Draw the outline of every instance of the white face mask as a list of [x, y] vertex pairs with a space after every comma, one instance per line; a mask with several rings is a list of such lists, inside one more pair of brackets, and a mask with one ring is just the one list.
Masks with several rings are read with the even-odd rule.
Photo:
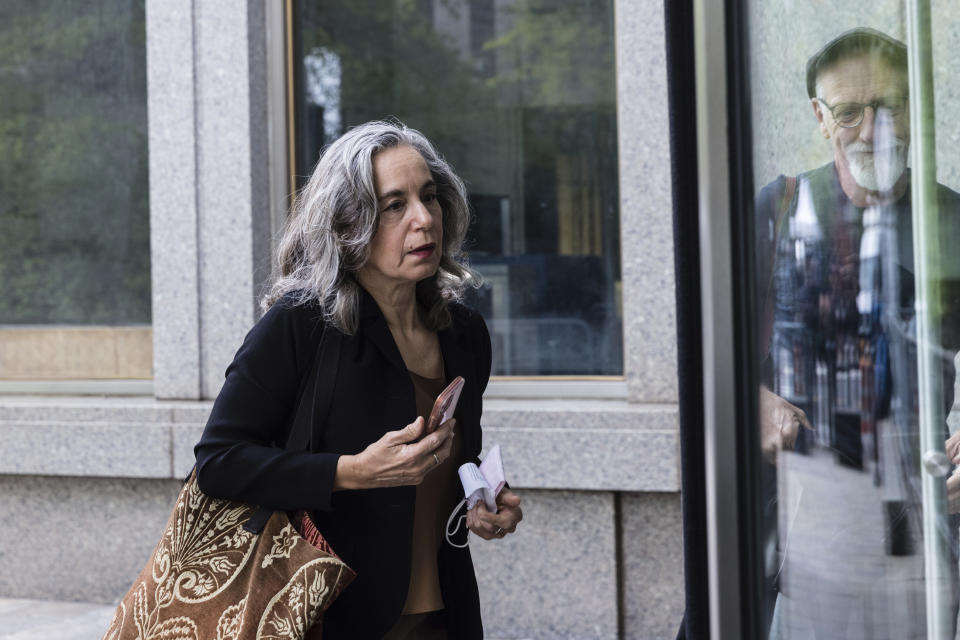
[[[502, 461], [500, 445], [495, 445], [488, 453], [484, 460], [478, 468], [474, 463], [465, 463], [457, 470], [464, 490], [465, 498], [458, 503], [449, 516], [446, 527], [445, 534], [448, 544], [457, 548], [465, 548], [469, 543], [468, 541], [461, 545], [454, 542], [452, 538], [457, 532], [465, 519], [466, 515], [458, 515], [462, 507], [466, 505], [467, 510], [472, 509], [479, 501], [483, 501], [488, 511], [497, 513], [496, 497], [506, 484]], [[455, 525], [451, 531], [455, 520]]]
[[[461, 545], [453, 541], [453, 536], [457, 534], [467, 515], [461, 515], [458, 519], [458, 514], [461, 509], [466, 503], [466, 499], [462, 499], [454, 508], [449, 517], [446, 525], [445, 534], [447, 543], [456, 548], [466, 548], [469, 544], [469, 536], [465, 543]], [[456, 519], [456, 523], [451, 531], [451, 526], [454, 522]]]

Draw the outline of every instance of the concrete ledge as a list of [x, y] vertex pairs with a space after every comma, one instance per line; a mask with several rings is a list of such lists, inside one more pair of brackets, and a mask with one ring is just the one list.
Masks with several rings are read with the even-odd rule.
[[678, 431], [678, 406], [669, 404], [643, 404], [629, 403], [623, 400], [513, 399], [484, 399], [483, 406], [483, 422], [485, 430], [490, 427], [507, 428], [564, 428], [584, 430], [589, 429], [623, 429], [647, 431]]
[[668, 492], [679, 491], [679, 446], [677, 433], [605, 429], [498, 428], [484, 427], [484, 441], [486, 446], [501, 444], [507, 480], [514, 486], [527, 488], [624, 491], [645, 491]]
[[136, 423], [66, 422], [51, 421], [31, 424], [0, 423], [4, 446], [0, 453], [0, 474], [21, 475], [62, 475], [86, 477], [170, 478], [171, 458], [169, 428], [165, 425]]
[[[676, 407], [671, 405], [638, 405], [619, 401], [529, 400], [495, 399], [484, 402], [484, 445], [501, 444], [509, 482], [521, 488], [679, 492], [679, 450]], [[149, 398], [0, 397], [0, 474], [164, 479], [185, 477], [193, 464], [193, 447], [200, 436], [212, 403], [205, 401], [160, 401]]]
[[56, 397], [0, 397], [0, 434], [5, 444], [0, 450], [0, 474], [164, 479], [184, 477], [193, 463], [192, 446], [200, 436], [212, 403], [187, 401], [157, 401], [150, 398]]

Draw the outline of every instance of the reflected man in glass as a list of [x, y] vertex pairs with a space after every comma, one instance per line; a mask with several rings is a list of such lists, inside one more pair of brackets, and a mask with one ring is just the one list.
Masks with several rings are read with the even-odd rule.
[[[918, 446], [918, 392], [912, 211], [908, 157], [910, 138], [907, 49], [904, 43], [872, 29], [860, 28], [838, 35], [807, 62], [807, 92], [821, 133], [833, 150], [833, 162], [794, 177], [782, 176], [762, 189], [757, 200], [757, 287], [762, 315], [761, 353], [766, 356], [759, 402], [762, 447], [767, 460], [778, 464], [765, 469], [764, 488], [768, 490], [766, 574], [777, 594], [770, 635], [777, 638], [926, 638], [925, 591], [920, 452]], [[936, 399], [948, 408], [954, 385], [953, 356], [960, 347], [956, 304], [951, 304], [951, 281], [942, 280], [946, 311], [938, 316], [942, 344], [931, 347], [941, 364], [946, 398]], [[939, 185], [941, 254], [949, 261], [960, 252], [960, 226], [953, 220], [960, 211], [960, 195]], [[941, 585], [955, 609], [956, 527], [944, 519], [940, 534], [949, 540], [949, 584]], [[776, 455], [783, 449], [794, 449], [794, 455]], [[944, 273], [960, 273], [946, 264]]]

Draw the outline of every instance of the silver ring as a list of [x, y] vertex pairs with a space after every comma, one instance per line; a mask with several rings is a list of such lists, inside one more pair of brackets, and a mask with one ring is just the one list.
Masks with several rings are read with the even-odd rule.
[[441, 465], [440, 464], [440, 460], [436, 453], [432, 453], [433, 456], [437, 466]]
[[496, 536], [502, 536], [503, 534], [503, 529], [500, 527], [499, 526], [497, 530], [495, 533]]

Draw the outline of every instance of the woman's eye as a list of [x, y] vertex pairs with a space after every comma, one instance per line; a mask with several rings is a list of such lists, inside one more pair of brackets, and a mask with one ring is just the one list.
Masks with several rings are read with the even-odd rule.
[[431, 203], [437, 200], [437, 194], [433, 193], [428, 193], [423, 196], [422, 201], [425, 203]]
[[403, 205], [401, 201], [393, 201], [388, 204], [384, 209], [384, 211], [388, 211], [395, 212], [401, 210]]

